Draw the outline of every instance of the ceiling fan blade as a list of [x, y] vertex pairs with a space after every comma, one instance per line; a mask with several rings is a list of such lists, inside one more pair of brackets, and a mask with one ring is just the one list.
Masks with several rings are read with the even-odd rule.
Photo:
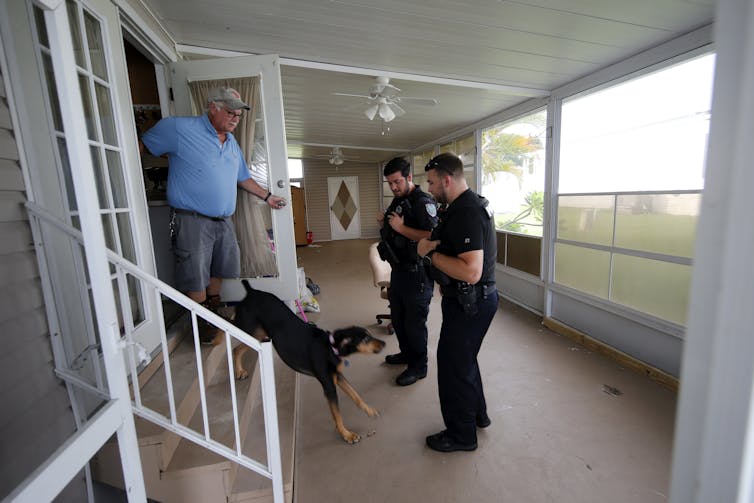
[[404, 109], [402, 108], [397, 104], [393, 102], [392, 101], [389, 105], [393, 111], [396, 117], [398, 117], [402, 116], [406, 113]]
[[380, 94], [384, 97], [389, 98], [394, 97], [399, 91], [400, 93], [400, 89], [395, 86], [391, 84], [385, 84], [384, 88], [383, 89]]
[[379, 107], [379, 115], [381, 119], [385, 122], [390, 122], [396, 118], [396, 114], [391, 107], [391, 104], [385, 103], [381, 103]]
[[394, 98], [394, 101], [401, 102], [410, 102], [413, 104], [432, 106], [436, 105], [439, 103], [437, 99], [430, 98], [410, 97], [401, 96]]
[[345, 93], [337, 92], [333, 92], [332, 95], [337, 96], [356, 97], [360, 98], [373, 99], [371, 96], [367, 95], [357, 94]]
[[377, 113], [379, 107], [377, 103], [375, 103], [370, 106], [364, 111], [365, 114], [369, 120], [373, 120], [375, 116]]

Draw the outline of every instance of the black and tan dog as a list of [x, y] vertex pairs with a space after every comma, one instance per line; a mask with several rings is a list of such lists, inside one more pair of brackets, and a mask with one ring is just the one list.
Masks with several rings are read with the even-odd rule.
[[[347, 443], [352, 444], [359, 442], [360, 436], [344, 426], [338, 403], [336, 384], [370, 417], [378, 416], [377, 410], [366, 404], [342, 373], [344, 364], [341, 358], [356, 353], [379, 353], [385, 346], [384, 342], [371, 336], [365, 328], [355, 326], [336, 330], [330, 333], [300, 319], [275, 295], [254, 289], [244, 280], [247, 295], [236, 308], [234, 324], [260, 341], [271, 340], [278, 354], [285, 363], [295, 371], [315, 377], [321, 384], [338, 432]], [[249, 347], [242, 344], [234, 349], [234, 363], [236, 379], [249, 377], [240, 360]]]

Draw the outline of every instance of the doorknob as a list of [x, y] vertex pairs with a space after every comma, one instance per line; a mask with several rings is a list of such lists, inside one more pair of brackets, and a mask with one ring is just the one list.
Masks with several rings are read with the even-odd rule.
[[278, 188], [284, 188], [286, 185], [285, 181], [281, 179], [277, 181], [277, 184]]

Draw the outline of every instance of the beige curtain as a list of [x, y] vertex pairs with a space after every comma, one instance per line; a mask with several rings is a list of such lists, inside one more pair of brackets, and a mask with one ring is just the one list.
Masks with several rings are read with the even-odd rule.
[[[265, 219], [265, 213], [269, 213], [269, 207], [258, 198], [242, 190], [238, 190], [236, 211], [233, 218], [241, 253], [241, 277], [277, 276], [277, 265], [275, 256], [265, 223], [270, 221], [269, 215]], [[250, 105], [251, 110], [244, 114], [235, 131], [234, 135], [246, 157], [247, 162], [251, 167], [254, 151], [256, 117], [260, 109], [259, 96], [259, 77], [239, 78], [189, 82], [189, 88], [191, 93], [194, 109], [197, 114], [206, 111], [209, 91], [216, 86], [228, 86], [237, 90], [245, 102]]]

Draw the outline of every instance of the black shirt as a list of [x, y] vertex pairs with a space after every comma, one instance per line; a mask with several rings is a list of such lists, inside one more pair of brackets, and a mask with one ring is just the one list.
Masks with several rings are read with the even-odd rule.
[[484, 254], [482, 274], [478, 283], [482, 284], [495, 282], [495, 265], [497, 258], [497, 241], [492, 214], [487, 210], [488, 200], [468, 189], [456, 198], [445, 210], [440, 213], [440, 222], [433, 232], [431, 240], [441, 240], [437, 248], [438, 253], [455, 257], [465, 252], [476, 250], [483, 250]]
[[388, 219], [388, 215], [395, 213], [403, 216], [405, 225], [415, 229], [430, 231], [436, 227], [438, 220], [436, 203], [432, 196], [422, 191], [419, 186], [415, 186], [413, 190], [403, 197], [395, 197], [386, 211], [381, 234], [382, 239], [389, 242], [402, 264], [415, 262], [419, 259], [416, 250], [416, 242], [394, 231], [390, 226]]

